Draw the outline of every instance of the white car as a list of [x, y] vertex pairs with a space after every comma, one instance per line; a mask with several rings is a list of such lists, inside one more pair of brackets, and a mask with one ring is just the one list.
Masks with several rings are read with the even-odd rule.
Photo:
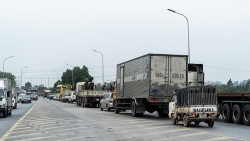
[[27, 94], [19, 94], [18, 97], [18, 103], [21, 101], [22, 97], [26, 95]]
[[15, 109], [16, 108], [15, 103], [15, 98], [12, 98], [12, 109]]
[[72, 91], [70, 95], [68, 97], [68, 102], [71, 103], [76, 102], [76, 93]]
[[113, 102], [113, 93], [109, 93], [105, 94], [103, 98], [101, 100], [99, 105], [100, 109], [100, 110], [107, 109], [107, 111], [110, 111], [110, 109], [114, 109]]

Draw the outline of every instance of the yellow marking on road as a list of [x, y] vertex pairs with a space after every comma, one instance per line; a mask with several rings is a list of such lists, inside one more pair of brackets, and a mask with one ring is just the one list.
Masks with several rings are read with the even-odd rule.
[[37, 104], [37, 103], [41, 102], [39, 100], [35, 105], [34, 104], [32, 108], [31, 106], [31, 109], [23, 116], [7, 131], [0, 139], [0, 141], [4, 141], [9, 135], [18, 125], [32, 110]]
[[204, 141], [215, 141], [220, 140], [218, 141], [222, 140], [226, 140], [230, 138], [231, 138], [233, 137], [228, 137], [224, 136], [222, 137], [212, 138], [205, 140], [201, 140]]

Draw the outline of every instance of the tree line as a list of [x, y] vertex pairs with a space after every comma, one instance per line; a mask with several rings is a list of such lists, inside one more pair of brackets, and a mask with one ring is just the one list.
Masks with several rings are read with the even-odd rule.
[[232, 81], [230, 78], [228, 82], [226, 83], [228, 84], [218, 85], [217, 84], [217, 89], [218, 93], [249, 93], [250, 91], [250, 86], [249, 88], [250, 82], [250, 80], [248, 80], [245, 84], [243, 83], [237, 86], [234, 86]]

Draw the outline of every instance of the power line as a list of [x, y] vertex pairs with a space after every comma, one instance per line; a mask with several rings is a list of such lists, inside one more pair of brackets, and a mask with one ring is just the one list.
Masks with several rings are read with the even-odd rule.
[[245, 72], [250, 72], [250, 71], [240, 70], [231, 69], [218, 67], [213, 66], [209, 66], [205, 65], [203, 66], [214, 68], [226, 70], [236, 71]]

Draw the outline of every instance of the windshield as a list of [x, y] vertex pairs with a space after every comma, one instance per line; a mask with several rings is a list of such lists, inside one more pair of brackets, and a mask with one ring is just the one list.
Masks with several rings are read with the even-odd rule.
[[31, 92], [31, 95], [37, 95], [37, 92]]
[[23, 96], [23, 98], [30, 98], [30, 96]]
[[32, 96], [36, 96], [36, 94], [35, 93], [31, 93]]
[[4, 93], [3, 89], [0, 89], [0, 97], [4, 97]]

